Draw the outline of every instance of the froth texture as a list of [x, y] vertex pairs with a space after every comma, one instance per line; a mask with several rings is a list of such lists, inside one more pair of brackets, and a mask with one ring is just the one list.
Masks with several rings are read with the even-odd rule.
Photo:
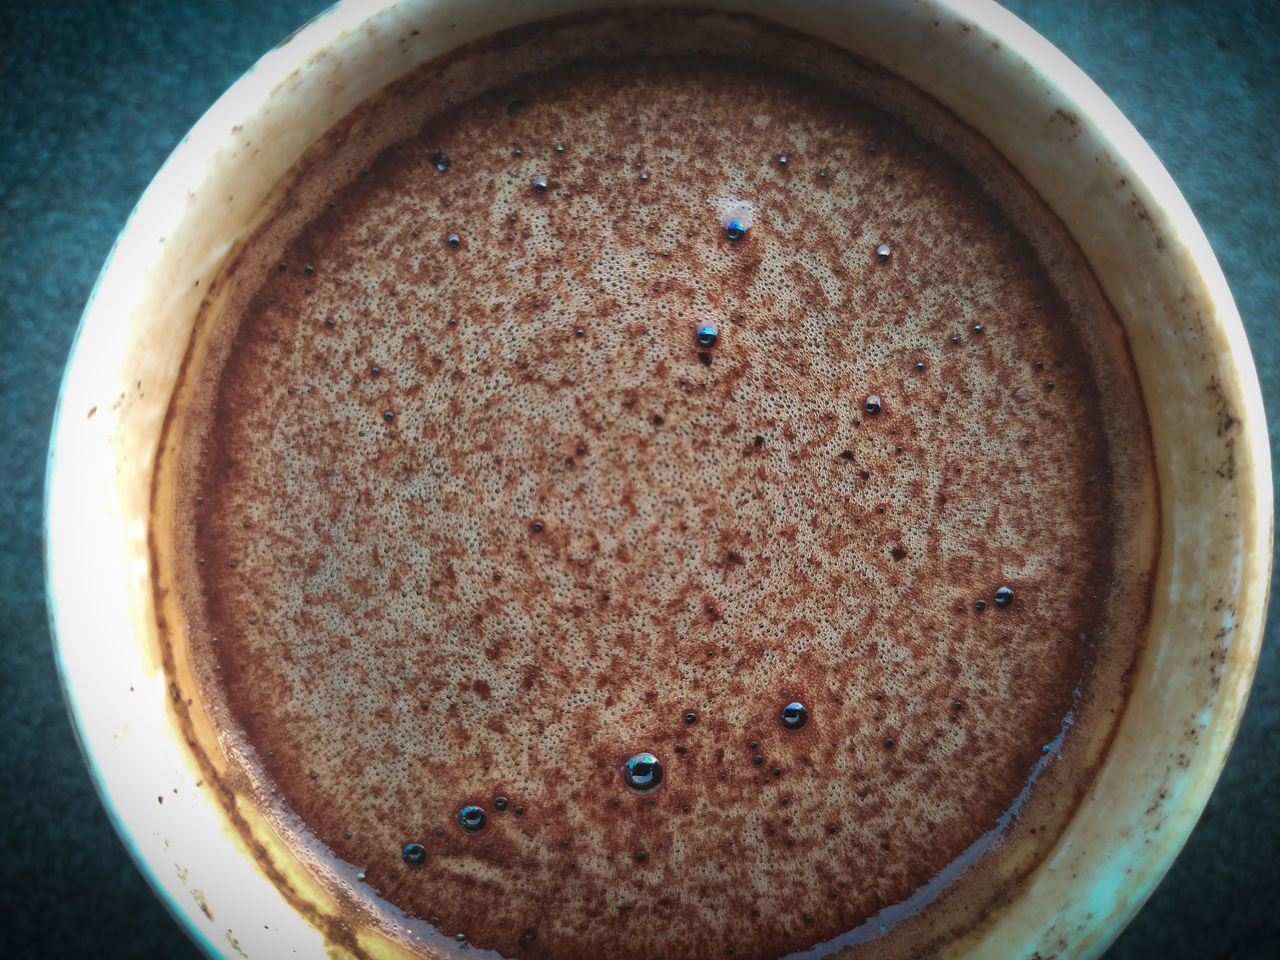
[[[232, 267], [233, 294], [193, 387], [178, 513], [192, 641], [247, 758], [286, 810], [391, 904], [477, 946], [524, 957], [776, 957], [846, 937], [873, 940], [887, 916], [1024, 803], [1049, 842], [1087, 781], [1097, 748], [1041, 759], [1073, 721], [1096, 743], [1106, 739], [1140, 635], [1144, 570], [1126, 569], [1148, 443], [1127, 362], [1109, 338], [1110, 315], [1052, 221], [973, 137], [937, 122], [921, 133], [917, 106], [870, 105], [823, 80], [724, 54], [586, 58], [512, 81], [422, 118], [415, 132], [348, 172], [339, 136], [310, 158], [307, 177], [328, 192], [297, 231], [263, 230]], [[644, 750], [662, 761], [664, 782], [648, 794], [627, 787], [622, 764]], [[809, 710], [803, 729], [786, 730], [779, 714], [793, 700]], [[469, 804], [487, 811], [483, 830], [464, 831], [457, 816]], [[968, 923], [1002, 890], [974, 885]], [[845, 64], [852, 86], [893, 86]], [[746, 235], [730, 240], [723, 219], [731, 206]], [[694, 330], [711, 320], [717, 343], [700, 346]], [[421, 866], [401, 857], [409, 842], [426, 848]]]

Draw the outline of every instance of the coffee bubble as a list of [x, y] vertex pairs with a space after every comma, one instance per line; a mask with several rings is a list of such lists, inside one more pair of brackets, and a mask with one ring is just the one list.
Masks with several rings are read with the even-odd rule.
[[467, 833], [477, 833], [485, 828], [487, 821], [487, 816], [484, 810], [477, 806], [469, 805], [463, 807], [457, 816], [458, 823]]
[[719, 335], [718, 325], [710, 319], [704, 318], [698, 321], [696, 329], [696, 340], [699, 346], [710, 348], [715, 346], [718, 343]]
[[425, 863], [427, 856], [425, 848], [421, 843], [409, 843], [403, 849], [401, 855], [404, 862], [411, 866], [419, 866]]
[[652, 754], [647, 752], [637, 754], [628, 759], [623, 767], [623, 778], [628, 787], [637, 792], [646, 793], [656, 789], [662, 782], [664, 774], [662, 763]]
[[713, 202], [719, 216], [720, 224], [727, 239], [737, 241], [742, 239], [755, 222], [756, 214], [753, 204], [735, 197], [722, 197]]
[[791, 702], [783, 708], [780, 715], [781, 722], [784, 728], [791, 731], [797, 731], [801, 729], [807, 724], [809, 717], [808, 711], [800, 702]]

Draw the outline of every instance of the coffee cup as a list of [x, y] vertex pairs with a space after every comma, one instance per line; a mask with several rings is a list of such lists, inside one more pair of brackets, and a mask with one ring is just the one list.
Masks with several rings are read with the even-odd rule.
[[[1124, 323], [1148, 406], [1164, 517], [1150, 636], [1120, 728], [1086, 800], [1049, 856], [989, 918], [949, 948], [954, 955], [1019, 956], [1052, 949], [1090, 956], [1111, 939], [1163, 874], [1205, 801], [1237, 725], [1260, 639], [1270, 545], [1269, 477], [1260, 399], [1238, 319], [1204, 236], [1154, 157], [1102, 96], [1055, 53], [992, 8], [903, 13], [886, 3], [822, 15], [821, 33], [905, 76], [994, 142], [1068, 226]], [[249, 955], [277, 955], [282, 948], [390, 951], [388, 931], [351, 929], [349, 907], [315, 878], [302, 850], [284, 848], [244, 794], [210, 776], [218, 767], [219, 737], [177, 649], [161, 641], [164, 600], [153, 591], [151, 474], [168, 401], [205, 289], [285, 171], [309, 144], [410, 65], [388, 54], [407, 31], [425, 39], [409, 58], [422, 58], [534, 15], [489, 9], [459, 12], [445, 4], [377, 11], [346, 6], [326, 15], [269, 57], [202, 120], [145, 196], [95, 291], [67, 376], [55, 437], [50, 481], [49, 590], [69, 701], [110, 804], [146, 864], [176, 860], [188, 879], [171, 892], [209, 943], [225, 943], [224, 928]], [[818, 32], [818, 7], [771, 12], [804, 32]], [[1177, 346], [1191, 337], [1210, 346], [1195, 356]]]

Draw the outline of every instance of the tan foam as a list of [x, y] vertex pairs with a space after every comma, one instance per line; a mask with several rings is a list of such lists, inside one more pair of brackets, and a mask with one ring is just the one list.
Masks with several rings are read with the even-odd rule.
[[[634, 22], [616, 18], [529, 31], [422, 72], [315, 149], [276, 219], [247, 246], [220, 285], [188, 375], [177, 529], [181, 589], [197, 654], [245, 771], [300, 845], [332, 852], [334, 874], [363, 878], [389, 904], [478, 946], [517, 956], [783, 956], [879, 923], [981, 840], [1014, 805], [1023, 819], [926, 914], [909, 916], [863, 950], [903, 953], [974, 922], [1047, 848], [1105, 749], [1141, 635], [1151, 546], [1150, 443], [1118, 327], [1057, 225], [985, 145], [905, 89], [809, 42], [716, 17]], [[664, 760], [665, 784], [647, 797], [626, 790], [619, 768], [640, 749]], [[720, 221], [729, 207], [754, 217], [743, 241], [726, 241]], [[468, 802], [488, 809], [489, 827], [467, 836], [454, 819]], [[777, 712], [794, 698], [811, 710], [804, 731], [784, 732]], [[925, 140], [836, 89], [853, 91], [927, 131]], [[701, 351], [692, 330], [702, 316], [719, 324], [720, 344]], [[409, 870], [398, 854], [412, 840], [427, 845], [427, 865]], [[620, 51], [727, 52], [636, 61]], [[1009, 610], [990, 602], [1004, 583], [1016, 592]], [[1042, 760], [1070, 717], [1060, 759]], [[805, 65], [819, 81], [763, 67]], [[563, 68], [580, 51], [611, 54]]]

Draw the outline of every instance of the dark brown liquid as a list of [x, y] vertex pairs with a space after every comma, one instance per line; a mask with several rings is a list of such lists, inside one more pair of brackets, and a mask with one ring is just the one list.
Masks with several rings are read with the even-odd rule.
[[[181, 591], [210, 696], [280, 809], [335, 858], [333, 869], [405, 913], [427, 949], [444, 949], [459, 932], [473, 945], [515, 957], [771, 957], [856, 944], [903, 955], [974, 924], [1047, 849], [1087, 785], [1117, 717], [1145, 618], [1147, 566], [1137, 545], [1151, 456], [1139, 398], [1113, 318], [1056, 222], [985, 144], [909, 91], [818, 46], [735, 19], [588, 20], [527, 30], [423, 71], [316, 148], [277, 217], [246, 245], [226, 278], [207, 361], [191, 372], [176, 533]], [[642, 794], [625, 784], [624, 761], [645, 750], [663, 762], [662, 786]], [[787, 730], [779, 715], [794, 700], [809, 710], [803, 729]], [[486, 811], [485, 828], [468, 833], [457, 818], [467, 804]], [[491, 90], [479, 79], [496, 56], [507, 73]], [[714, 347], [694, 338], [703, 317], [719, 327]], [[436, 102], [453, 82], [468, 95], [458, 106]], [[408, 843], [426, 848], [421, 866], [401, 858]], [[723, 229], [736, 215], [747, 227], [736, 242]]]

